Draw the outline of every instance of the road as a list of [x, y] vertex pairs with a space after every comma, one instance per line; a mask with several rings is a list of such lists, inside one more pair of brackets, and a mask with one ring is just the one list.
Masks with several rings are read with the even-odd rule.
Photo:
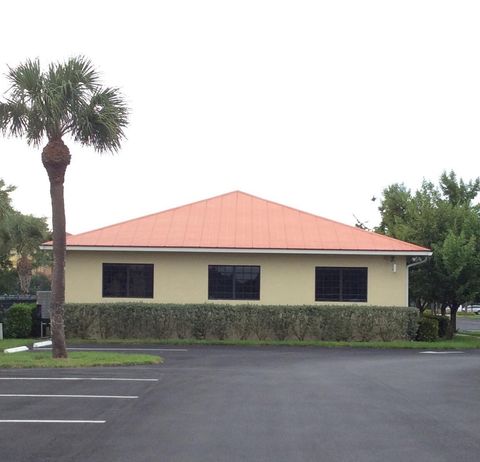
[[[177, 462], [301, 462], [305, 461], [338, 462], [456, 462], [476, 460], [480, 451], [480, 401], [476, 399], [480, 378], [480, 353], [476, 351], [452, 354], [424, 354], [416, 351], [270, 347], [187, 347], [187, 351], [154, 351], [166, 358], [163, 366], [54, 370], [0, 370], [0, 444], [3, 460], [10, 462], [150, 462], [154, 461]], [[50, 397], [31, 397], [32, 393]]]

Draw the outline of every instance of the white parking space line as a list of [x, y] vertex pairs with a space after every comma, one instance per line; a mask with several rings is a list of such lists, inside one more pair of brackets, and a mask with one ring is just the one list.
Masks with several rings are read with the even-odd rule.
[[47, 398], [90, 398], [113, 399], [138, 399], [138, 396], [129, 396], [101, 395], [78, 395], [56, 394], [0, 394], [0, 397], [24, 397]]
[[42, 423], [40, 424], [47, 423], [51, 423], [72, 424], [103, 424], [107, 422], [104, 420], [95, 420], [97, 421], [91, 420], [0, 420], [0, 423]]
[[138, 378], [128, 378], [90, 377], [0, 377], [0, 380], [18, 380], [33, 381], [37, 380], [54, 381], [122, 381], [145, 382], [158, 382], [160, 379], [156, 379], [144, 378], [146, 379]]
[[[68, 351], [151, 351], [174, 352], [186, 352], [189, 350], [185, 349], [163, 348], [99, 348], [81, 347], [76, 348], [67, 348]], [[47, 348], [40, 348], [43, 350], [47, 350]], [[49, 350], [52, 348], [48, 348]]]
[[420, 354], [433, 354], [437, 355], [452, 354], [462, 354], [465, 352], [463, 351], [421, 351]]

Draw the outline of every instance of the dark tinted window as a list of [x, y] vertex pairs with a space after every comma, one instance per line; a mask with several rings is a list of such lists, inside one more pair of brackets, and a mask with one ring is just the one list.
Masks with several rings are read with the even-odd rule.
[[344, 268], [316, 267], [315, 292], [315, 301], [342, 301], [363, 302], [367, 301], [368, 268]]
[[153, 264], [121, 264], [103, 263], [103, 276], [102, 293], [103, 297], [118, 297], [141, 298], [153, 298]]
[[209, 273], [208, 286], [208, 299], [214, 299], [237, 300], [260, 300], [260, 266], [209, 265], [208, 269]]

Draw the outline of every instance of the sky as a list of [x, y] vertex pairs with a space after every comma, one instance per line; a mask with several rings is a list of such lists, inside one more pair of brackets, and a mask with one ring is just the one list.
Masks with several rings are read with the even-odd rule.
[[[99, 154], [66, 138], [72, 157], [65, 183], [67, 231], [75, 234], [236, 190], [245, 192], [351, 225], [358, 219], [372, 227], [379, 223], [378, 205], [383, 189], [393, 183], [403, 183], [414, 191], [425, 178], [435, 182], [444, 170], [453, 170], [466, 181], [477, 176], [480, 143], [480, 1], [379, 0], [285, 1], [251, 0], [100, 1], [83, 0], [79, 2], [24, 0], [2, 3], [2, 26], [0, 30], [0, 95], [8, 89], [5, 72], [30, 58], [39, 58], [43, 65], [80, 55], [90, 58], [105, 85], [120, 88], [131, 111], [126, 140], [117, 154]], [[49, 183], [40, 158], [41, 150], [28, 146], [24, 140], [0, 138], [0, 178], [18, 188], [12, 195], [14, 207], [24, 213], [51, 218]]]

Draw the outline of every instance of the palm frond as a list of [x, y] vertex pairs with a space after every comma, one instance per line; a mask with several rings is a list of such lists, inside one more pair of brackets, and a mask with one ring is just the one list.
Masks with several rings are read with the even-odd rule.
[[42, 90], [43, 77], [38, 59], [36, 60], [29, 60], [13, 69], [9, 67], [9, 71], [7, 77], [11, 84], [10, 90], [12, 99], [21, 100], [26, 104], [31, 105], [36, 103], [41, 96]]
[[10, 68], [7, 77], [11, 85], [8, 91], [8, 96], [4, 102], [0, 103], [0, 128], [4, 134], [13, 136], [26, 137], [29, 143], [38, 144], [42, 139], [44, 134], [43, 121], [41, 117], [43, 102], [42, 98], [43, 94], [43, 77], [38, 60], [28, 60], [15, 68]]
[[70, 58], [66, 63], [57, 65], [57, 75], [65, 82], [69, 82], [72, 87], [84, 87], [92, 91], [99, 85], [99, 77], [98, 73], [94, 68], [90, 60], [83, 56], [72, 58]]
[[6, 100], [0, 104], [0, 130], [13, 136], [25, 136], [28, 142], [38, 145], [45, 135], [50, 139], [58, 139], [69, 133], [83, 144], [91, 145], [98, 151], [110, 150], [115, 151], [119, 149], [121, 140], [125, 137], [123, 129], [127, 126], [128, 110], [118, 89], [104, 88], [100, 85], [98, 73], [87, 58], [80, 56], [68, 60], [64, 63], [53, 63], [43, 73], [38, 60], [29, 60], [15, 68], [9, 68], [8, 78], [11, 84]]
[[48, 85], [50, 100], [56, 104], [57, 108], [69, 111], [73, 113], [88, 99], [88, 95], [93, 93], [99, 85], [99, 76], [89, 60], [83, 57], [71, 58], [65, 63], [53, 65], [49, 66], [49, 74]]
[[118, 88], [107, 88], [95, 91], [88, 104], [83, 107], [79, 113], [75, 125], [74, 134], [75, 139], [85, 145], [91, 145], [98, 151], [102, 152], [108, 150], [113, 152], [119, 150], [121, 141], [125, 138], [124, 129], [128, 123], [128, 110]]
[[29, 111], [26, 105], [22, 101], [6, 100], [6, 102], [0, 104], [0, 129], [4, 135], [19, 136], [23, 136], [27, 130]]

